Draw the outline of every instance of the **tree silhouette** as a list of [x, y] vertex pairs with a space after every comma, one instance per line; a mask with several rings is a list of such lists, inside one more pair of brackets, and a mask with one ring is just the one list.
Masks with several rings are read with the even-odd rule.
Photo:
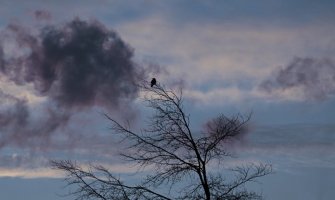
[[250, 117], [245, 118], [240, 115], [229, 117], [221, 115], [208, 122], [204, 132], [196, 134], [192, 132], [189, 115], [184, 112], [182, 93], [180, 89], [178, 93], [166, 89], [159, 84], [151, 88], [149, 83], [144, 83], [139, 86], [147, 94], [144, 98], [147, 106], [154, 110], [152, 117], [148, 118], [148, 127], [138, 132], [131, 130], [129, 124], [123, 125], [106, 114], [107, 119], [111, 122], [113, 132], [123, 137], [122, 141], [128, 146], [121, 156], [130, 162], [134, 162], [141, 169], [150, 169], [150, 173], [146, 172], [141, 183], [134, 185], [127, 184], [118, 176], [112, 173], [105, 167], [91, 164], [89, 169], [84, 169], [74, 161], [65, 160], [59, 161], [52, 161], [52, 167], [66, 172], [68, 185], [76, 185], [75, 190], [71, 192], [78, 199], [166, 199], [200, 199], [233, 200], [262, 199], [261, 195], [251, 191], [246, 190], [245, 184], [258, 178], [271, 173], [272, 169], [270, 165], [260, 164], [251, 164], [236, 167], [230, 170], [234, 175], [227, 176], [223, 170], [215, 170], [215, 166], [223, 165], [224, 158], [233, 156], [226, 148], [227, 144], [245, 132], [247, 123]]

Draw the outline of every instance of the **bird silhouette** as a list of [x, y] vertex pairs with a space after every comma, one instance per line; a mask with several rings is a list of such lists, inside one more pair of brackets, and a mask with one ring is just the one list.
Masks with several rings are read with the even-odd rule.
[[151, 86], [152, 88], [155, 84], [156, 86], [156, 79], [154, 77], [151, 81]]

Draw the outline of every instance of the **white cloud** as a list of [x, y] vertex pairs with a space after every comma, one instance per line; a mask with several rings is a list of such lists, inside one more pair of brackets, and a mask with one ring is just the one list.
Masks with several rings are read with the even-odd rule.
[[[3, 177], [17, 177], [29, 179], [38, 178], [64, 178], [65, 176], [64, 171], [62, 171], [48, 167], [26, 168], [22, 167], [12, 168], [0, 167], [0, 178]], [[102, 165], [112, 173], [117, 174], [122, 174], [133, 173], [138, 172], [138, 168], [133, 165], [129, 164], [120, 164], [122, 163], [114, 164], [98, 163], [94, 163], [94, 165]], [[79, 166], [83, 169], [88, 169], [89, 164], [83, 164]]]
[[248, 94], [245, 94], [244, 92], [237, 88], [232, 87], [230, 88], [218, 88], [205, 92], [203, 92], [199, 90], [184, 90], [184, 96], [189, 99], [193, 100], [197, 103], [199, 103], [203, 105], [213, 105], [221, 104], [221, 105], [226, 103], [239, 102], [244, 100]]
[[302, 27], [258, 27], [243, 25], [215, 24], [184, 24], [185, 26], [176, 25], [159, 16], [152, 17], [130, 22], [122, 24], [117, 28], [123, 38], [135, 47], [138, 57], [150, 57], [167, 66], [171, 74], [181, 76], [188, 81], [193, 83], [200, 84], [211, 79], [224, 80], [234, 80], [245, 77], [251, 77], [255, 79], [261, 79], [269, 75], [272, 70], [278, 66], [284, 64], [293, 57], [298, 55], [305, 56], [313, 55], [318, 56], [322, 51], [324, 56], [335, 52], [329, 48], [329, 43], [335, 42], [335, 30], [325, 26], [317, 25]]
[[58, 178], [63, 177], [63, 174], [61, 172], [54, 170], [50, 168], [36, 168], [32, 169], [18, 168], [0, 168], [0, 177], [11, 177], [30, 178]]
[[[116, 27], [120, 34], [131, 46], [135, 47], [137, 59], [151, 59], [165, 67], [170, 74], [161, 74], [159, 78], [161, 82], [168, 82], [173, 78], [180, 78], [186, 83], [185, 94], [191, 98], [196, 99], [200, 102], [219, 103], [230, 101], [241, 101], [252, 98], [256, 98], [271, 101], [303, 101], [303, 94], [299, 88], [279, 89], [270, 94], [258, 89], [258, 85], [264, 80], [269, 78], [281, 66], [285, 65], [296, 56], [328, 57], [335, 56], [335, 49], [330, 45], [335, 43], [335, 29], [323, 24], [313, 24], [297, 27], [254, 26], [243, 24], [234, 25], [226, 23], [200, 24], [194, 23], [179, 25], [157, 15], [121, 24]], [[243, 81], [247, 89], [239, 86]]]
[[215, 88], [205, 91], [194, 89], [185, 89], [183, 92], [184, 97], [196, 103], [196, 105], [212, 106], [223, 105], [239, 104], [247, 102], [251, 102], [257, 100], [268, 102], [293, 101], [298, 102], [305, 101], [305, 96], [301, 88], [297, 87], [292, 88], [288, 89], [278, 89], [274, 90], [270, 93], [263, 91], [256, 87], [249, 90], [244, 90], [234, 86], [230, 86], [232, 87]]
[[47, 100], [46, 97], [39, 96], [34, 93], [33, 85], [32, 84], [28, 84], [24, 86], [20, 86], [9, 80], [5, 77], [0, 75], [0, 87], [2, 91], [6, 93], [19, 99], [23, 99], [26, 100], [29, 105], [37, 105], [42, 103], [46, 101]]

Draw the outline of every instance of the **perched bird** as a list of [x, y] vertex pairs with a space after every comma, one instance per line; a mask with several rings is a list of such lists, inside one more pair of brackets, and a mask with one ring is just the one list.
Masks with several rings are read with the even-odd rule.
[[151, 81], [151, 86], [152, 88], [155, 84], [156, 86], [156, 79], [154, 77]]

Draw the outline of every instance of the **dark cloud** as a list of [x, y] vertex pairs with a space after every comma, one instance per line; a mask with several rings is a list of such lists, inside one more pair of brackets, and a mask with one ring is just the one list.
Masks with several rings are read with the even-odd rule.
[[[47, 147], [55, 132], [61, 128], [67, 126], [72, 115], [79, 111], [88, 110], [94, 106], [99, 106], [111, 111], [122, 110], [122, 113], [130, 113], [130, 104], [138, 95], [137, 81], [145, 78], [145, 68], [133, 62], [133, 49], [119, 37], [116, 32], [107, 28], [97, 21], [83, 21], [78, 18], [60, 25], [47, 25], [41, 28], [26, 27], [19, 24], [9, 24], [0, 34], [0, 74], [20, 87], [33, 85], [35, 95], [46, 98], [47, 102], [39, 112], [39, 118], [33, 117], [33, 113], [25, 100], [0, 92], [0, 100], [12, 102], [11, 105], [4, 106], [0, 114], [0, 148], [7, 145], [28, 146]], [[47, 16], [47, 13], [37, 11], [35, 14], [41, 17]]]
[[303, 58], [295, 58], [289, 65], [283, 68], [273, 75], [274, 77], [264, 81], [260, 84], [260, 88], [265, 91], [269, 93], [279, 89], [282, 90], [286, 90], [296, 88], [300, 90], [303, 94], [306, 100], [324, 100], [335, 94], [335, 66], [334, 62], [330, 59], [324, 58], [325, 59]]
[[21, 84], [33, 83], [36, 90], [41, 95], [50, 97], [62, 106], [73, 107], [82, 107], [96, 105], [113, 106], [117, 107], [120, 102], [129, 99], [135, 98], [137, 94], [137, 89], [134, 84], [140, 75], [140, 68], [132, 61], [133, 51], [114, 31], [109, 30], [97, 21], [86, 22], [79, 19], [76, 19], [61, 26], [48, 26], [43, 28], [38, 35], [34, 35], [23, 27], [13, 23], [6, 28], [10, 31], [21, 48], [25, 48], [31, 53], [18, 57], [8, 59], [7, 63], [0, 69], [3, 73], [17, 84]]

